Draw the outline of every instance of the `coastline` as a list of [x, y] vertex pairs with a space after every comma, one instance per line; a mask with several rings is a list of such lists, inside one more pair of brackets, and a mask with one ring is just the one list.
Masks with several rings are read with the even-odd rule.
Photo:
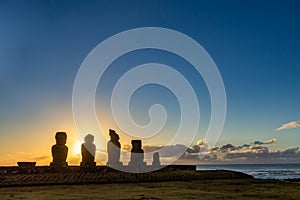
[[266, 179], [287, 180], [300, 179], [300, 164], [298, 163], [283, 163], [263, 164], [259, 163], [257, 164], [219, 164], [201, 165], [197, 165], [196, 171], [197, 170], [225, 170], [236, 171], [248, 174], [253, 176], [254, 178], [259, 179]]

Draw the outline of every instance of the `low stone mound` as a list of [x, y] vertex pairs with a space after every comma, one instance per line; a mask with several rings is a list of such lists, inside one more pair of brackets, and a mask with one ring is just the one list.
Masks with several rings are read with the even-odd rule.
[[90, 172], [78, 171], [74, 170], [62, 172], [51, 172], [28, 174], [8, 174], [0, 176], [0, 187], [23, 186], [30, 186], [37, 185], [35, 186], [48, 185], [88, 184], [115, 183], [128, 183], [151, 182], [178, 181], [206, 180], [234, 179], [253, 179], [253, 177], [244, 173], [222, 170], [194, 171], [196, 170], [180, 169], [169, 168], [167, 169], [153, 172], [143, 173], [131, 173], [121, 172], [113, 170], [105, 170], [94, 172]]

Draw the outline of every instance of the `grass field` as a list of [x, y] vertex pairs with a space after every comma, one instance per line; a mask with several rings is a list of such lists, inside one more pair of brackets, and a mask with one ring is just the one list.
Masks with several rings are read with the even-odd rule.
[[278, 199], [285, 200], [300, 199], [300, 183], [290, 183], [279, 181], [249, 180], [236, 179], [230, 180], [226, 180], [208, 180], [186, 181], [135, 183], [122, 183], [100, 184], [76, 185], [41, 186], [14, 187], [0, 188], [0, 199], [59, 199], [63, 200], [72, 199], [120, 199], [125, 200], [144, 199], [162, 199], [166, 200], [183, 199], [203, 199], [207, 200], [214, 199], [240, 199], [238, 200], [259, 199], [263, 200], [267, 199], [274, 200]]

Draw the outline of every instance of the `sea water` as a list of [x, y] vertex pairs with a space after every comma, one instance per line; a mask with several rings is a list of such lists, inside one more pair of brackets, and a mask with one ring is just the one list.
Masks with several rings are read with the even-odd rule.
[[254, 178], [259, 179], [280, 179], [278, 180], [287, 179], [300, 179], [300, 164], [229, 164], [223, 165], [199, 165], [197, 166], [197, 170], [229, 170], [233, 171], [242, 172], [253, 176]]

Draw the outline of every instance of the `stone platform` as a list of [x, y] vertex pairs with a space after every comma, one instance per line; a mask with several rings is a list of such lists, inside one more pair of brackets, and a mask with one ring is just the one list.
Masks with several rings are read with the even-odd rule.
[[15, 171], [19, 167], [0, 167], [0, 171], [7, 170], [13, 170], [8, 173], [0, 174], [0, 187], [30, 186], [55, 185], [64, 185], [106, 183], [126, 183], [149, 182], [176, 181], [183, 181], [211, 179], [227, 179], [244, 178], [251, 179], [254, 177], [241, 173], [221, 170], [219, 171], [196, 171], [194, 166], [171, 165], [157, 171], [145, 173], [130, 173], [122, 172], [103, 166], [97, 166], [95, 172], [88, 172], [82, 171], [80, 167], [76, 166], [70, 166], [65, 172], [52, 172], [50, 167], [46, 166], [36, 167], [36, 171], [33, 173], [24, 173]]

